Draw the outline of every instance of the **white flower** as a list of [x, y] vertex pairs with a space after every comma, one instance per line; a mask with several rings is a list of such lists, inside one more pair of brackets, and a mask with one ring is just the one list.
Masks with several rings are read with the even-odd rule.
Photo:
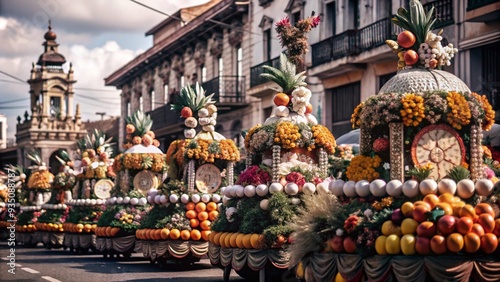
[[366, 216], [364, 217], [371, 218], [373, 215], [373, 211], [371, 209], [367, 209], [362, 213]]
[[297, 88], [292, 92], [292, 97], [302, 97], [306, 98], [306, 101], [310, 101], [309, 100], [311, 96], [312, 95], [310, 90], [308, 88], [301, 86]]
[[389, 170], [390, 168], [390, 164], [386, 162], [385, 162], [383, 166], [383, 167], [385, 170]]
[[336, 235], [341, 237], [342, 236], [344, 235], [344, 231], [342, 229], [338, 228], [336, 231]]

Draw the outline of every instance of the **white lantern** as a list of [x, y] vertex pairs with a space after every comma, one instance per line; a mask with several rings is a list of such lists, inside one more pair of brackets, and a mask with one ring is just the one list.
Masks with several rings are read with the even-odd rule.
[[413, 180], [409, 180], [404, 183], [402, 188], [404, 195], [410, 198], [412, 198], [418, 195], [419, 193], [419, 183], [415, 180], [411, 179]]
[[420, 193], [425, 196], [425, 195], [432, 194], [437, 194], [437, 186], [438, 186], [435, 180], [431, 179], [423, 179], [425, 180], [421, 181], [419, 185]]
[[344, 194], [348, 197], [353, 197], [357, 196], [355, 189], [356, 182], [351, 180], [344, 183], [343, 190]]

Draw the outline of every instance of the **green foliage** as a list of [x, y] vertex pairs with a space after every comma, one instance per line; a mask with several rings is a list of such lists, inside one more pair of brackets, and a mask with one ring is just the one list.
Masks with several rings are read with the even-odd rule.
[[142, 137], [146, 132], [150, 131], [152, 126], [153, 122], [149, 115], [145, 114], [142, 110], [137, 110], [134, 114], [126, 118], [126, 123], [134, 125], [135, 129], [132, 136], [138, 136]]
[[163, 206], [155, 205], [146, 216], [142, 219], [141, 223], [140, 228], [164, 228], [171, 220], [173, 214], [178, 213], [183, 213], [184, 209], [182, 205], [178, 203], [176, 204], [171, 204], [168, 206]]
[[171, 109], [177, 111], [181, 111], [183, 107], [188, 107], [192, 110], [193, 114], [196, 114], [198, 110], [204, 108], [207, 104], [211, 104], [216, 103], [212, 99], [214, 94], [208, 95], [210, 96], [205, 96], [205, 91], [201, 85], [197, 82], [194, 86], [188, 85], [184, 86], [180, 91], [180, 94], [177, 99], [176, 103], [171, 105]]
[[306, 79], [305, 72], [306, 71], [296, 74], [296, 66], [287, 58], [285, 54], [281, 53], [280, 56], [280, 69], [275, 68], [271, 66], [264, 65], [263, 67], [267, 73], [263, 73], [259, 76], [266, 78], [271, 81], [275, 82], [281, 88], [277, 90], [284, 93], [289, 94], [297, 87], [302, 86], [306, 86], [305, 79]]
[[16, 224], [19, 225], [26, 225], [33, 222], [32, 221], [32, 220], [34, 216], [34, 211], [23, 211], [22, 213], [18, 214]]
[[461, 180], [470, 178], [470, 173], [468, 169], [460, 165], [454, 167], [448, 171], [447, 176], [453, 180], [457, 183]]
[[392, 22], [397, 25], [411, 32], [415, 35], [416, 39], [416, 44], [413, 46], [419, 47], [421, 43], [424, 43], [428, 33], [431, 31], [437, 19], [433, 19], [434, 7], [430, 8], [427, 14], [419, 0], [410, 0], [409, 5], [410, 12], [402, 7], [398, 9], [397, 13], [393, 19], [392, 17]]
[[65, 210], [47, 210], [43, 213], [42, 213], [38, 219], [38, 222], [45, 223], [61, 223], [61, 219], [63, 216], [65, 212]]

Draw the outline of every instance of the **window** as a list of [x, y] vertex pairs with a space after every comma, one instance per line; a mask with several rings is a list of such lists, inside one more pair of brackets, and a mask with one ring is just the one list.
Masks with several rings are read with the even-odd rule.
[[355, 29], [359, 28], [360, 21], [359, 8], [359, 0], [349, 0], [349, 7], [348, 5], [349, 10], [348, 11], [349, 15], [347, 18], [348, 22], [347, 25], [348, 29]]
[[243, 75], [243, 54], [241, 46], [237, 46], [239, 47], [236, 47], [236, 69], [237, 67], [236, 72], [238, 77], [242, 77]]
[[164, 104], [167, 104], [169, 101], [169, 89], [168, 84], [164, 84]]
[[330, 37], [336, 34], [336, 3], [337, 2], [333, 1], [326, 4], [326, 16], [324, 20], [326, 24], [325, 26], [326, 30], [326, 37]]
[[327, 91], [327, 96], [331, 102], [330, 114], [331, 124], [331, 130], [335, 136], [339, 136], [349, 132], [352, 128], [350, 121], [353, 109], [360, 103], [360, 82], [356, 82], [349, 84], [345, 85], [328, 90]]
[[263, 57], [264, 61], [269, 61], [271, 58], [271, 29], [267, 29], [263, 31], [263, 46], [264, 50]]
[[156, 104], [155, 97], [155, 93], [153, 89], [152, 88], [150, 92], [151, 106], [151, 110], [154, 110], [156, 108], [155, 105]]
[[218, 75], [219, 77], [223, 76], [223, 61], [222, 57], [218, 57]]
[[293, 25], [301, 19], [301, 14], [300, 9], [299, 11], [293, 12], [291, 18], [291, 24]]
[[500, 50], [500, 42], [495, 43], [471, 49], [470, 54], [471, 69], [470, 70], [471, 75], [470, 82], [470, 90], [486, 96], [492, 105], [494, 110], [500, 109], [500, 73], [498, 66], [500, 63], [500, 56], [498, 50]]
[[263, 121], [264, 121], [269, 117], [272, 115], [273, 111], [273, 107], [272, 106], [270, 107], [264, 108], [263, 113]]
[[205, 82], [207, 79], [207, 70], [204, 64], [203, 63], [200, 67], [201, 78], [201, 82]]
[[59, 97], [50, 97], [50, 104], [49, 111], [49, 115], [54, 116], [56, 116], [60, 114], [61, 108], [61, 98]]

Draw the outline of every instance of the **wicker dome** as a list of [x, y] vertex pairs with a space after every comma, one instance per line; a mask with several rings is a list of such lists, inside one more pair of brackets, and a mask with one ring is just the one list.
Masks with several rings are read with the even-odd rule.
[[400, 71], [392, 78], [380, 89], [379, 94], [384, 93], [413, 93], [438, 90], [465, 92], [470, 93], [470, 90], [464, 82], [454, 75], [445, 71], [432, 69], [432, 70], [420, 68], [413, 68], [409, 69], [405, 69]]

